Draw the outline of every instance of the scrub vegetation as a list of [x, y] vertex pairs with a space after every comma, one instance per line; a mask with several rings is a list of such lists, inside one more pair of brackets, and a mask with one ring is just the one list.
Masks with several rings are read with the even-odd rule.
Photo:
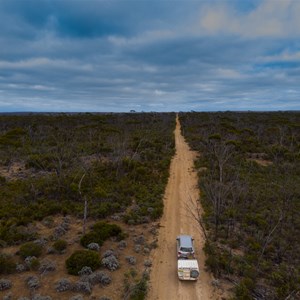
[[[9, 284], [3, 283], [3, 290], [10, 289], [13, 296], [28, 296], [29, 292], [16, 289], [28, 272], [33, 272], [38, 276], [47, 274], [48, 278], [56, 278], [60, 273], [62, 277], [55, 287], [55, 282], [52, 283], [53, 289], [49, 289], [45, 282], [52, 279], [40, 278], [38, 285], [39, 291], [49, 293], [51, 297], [57, 298], [56, 292], [62, 293], [59, 299], [68, 299], [76, 293], [98, 294], [103, 287], [111, 284], [112, 288], [106, 288], [106, 293], [120, 298], [125, 291], [122, 286], [124, 273], [130, 263], [135, 265], [134, 276], [130, 282], [130, 289], [126, 290], [126, 299], [144, 299], [147, 291], [147, 285], [144, 272], [148, 268], [144, 263], [148, 257], [156, 238], [152, 233], [156, 227], [156, 221], [163, 213], [163, 196], [169, 173], [170, 162], [174, 152], [174, 143], [175, 113], [160, 114], [156, 113], [100, 114], [61, 114], [40, 114], [0, 115], [0, 273], [8, 277]], [[116, 266], [113, 277], [108, 276], [106, 270]], [[88, 274], [81, 274], [83, 270], [89, 270]], [[86, 210], [86, 221], [82, 221]], [[129, 263], [126, 256], [132, 257]], [[93, 286], [100, 282], [100, 286]]]
[[163, 210], [162, 197], [167, 180], [170, 160], [174, 152], [174, 143], [173, 132], [175, 125], [175, 114], [152, 114], [68, 114], [8, 116], [0, 116], [0, 165], [1, 169], [0, 186], [0, 240], [10, 245], [30, 240], [36, 238], [32, 232], [24, 229], [24, 225], [54, 214], [71, 214], [79, 217], [83, 215], [83, 201], [88, 200], [89, 216], [101, 219], [118, 212], [124, 212], [123, 220], [136, 224], [154, 220], [161, 216]]
[[295, 112], [253, 113], [235, 113], [231, 112], [217, 113], [191, 113], [180, 113], [180, 119], [183, 133], [192, 148], [200, 153], [196, 166], [199, 176], [199, 185], [201, 192], [201, 203], [204, 210], [203, 218], [197, 219], [206, 232], [206, 240], [205, 251], [207, 255], [206, 265], [218, 278], [226, 278], [235, 283], [234, 299], [296, 299], [300, 293], [300, 172], [300, 114]]

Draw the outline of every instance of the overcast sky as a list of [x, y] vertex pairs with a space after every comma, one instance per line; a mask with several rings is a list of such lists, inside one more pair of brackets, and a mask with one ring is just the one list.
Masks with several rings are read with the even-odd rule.
[[300, 0], [159, 0], [0, 0], [0, 112], [27, 111], [114, 111], [173, 111], [250, 110], [300, 110]]

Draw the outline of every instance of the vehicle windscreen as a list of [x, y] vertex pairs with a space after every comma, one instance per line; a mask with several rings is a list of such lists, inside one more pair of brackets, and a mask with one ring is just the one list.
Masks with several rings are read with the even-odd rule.
[[183, 252], [192, 252], [193, 251], [192, 248], [186, 247], [182, 247], [179, 249]]

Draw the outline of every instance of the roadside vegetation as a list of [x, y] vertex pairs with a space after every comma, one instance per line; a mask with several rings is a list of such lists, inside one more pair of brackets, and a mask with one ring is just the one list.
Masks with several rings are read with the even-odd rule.
[[300, 296], [300, 159], [300, 114], [296, 112], [253, 113], [235, 113], [231, 112], [217, 113], [192, 113], [180, 113], [182, 132], [192, 148], [200, 153], [196, 166], [199, 176], [199, 185], [201, 192], [201, 202], [205, 214], [200, 218], [201, 212], [194, 214], [205, 231], [206, 239], [205, 251], [207, 255], [206, 266], [219, 278], [226, 278], [235, 284], [234, 299], [295, 299]]
[[[144, 299], [147, 285], [145, 271], [151, 264], [146, 259], [153, 248], [148, 240], [153, 234], [156, 220], [162, 215], [164, 190], [168, 179], [170, 162], [174, 152], [174, 142], [175, 114], [171, 113], [89, 114], [62, 114], [38, 114], [0, 115], [0, 273], [9, 277], [2, 282], [0, 291], [13, 290], [16, 273], [34, 272], [40, 274], [56, 272], [55, 261], [64, 266], [63, 278], [53, 286], [54, 292], [68, 292], [59, 298], [68, 300], [72, 293], [91, 294], [93, 286], [97, 283], [101, 287], [109, 285], [113, 279], [104, 269], [111, 271], [128, 270], [127, 265], [131, 265], [132, 271], [123, 291], [119, 286], [116, 290], [126, 295], [126, 299]], [[29, 281], [37, 284], [35, 289], [42, 287], [42, 278]], [[81, 277], [76, 284], [69, 274]], [[143, 226], [147, 226], [148, 230], [143, 229], [145, 235], [138, 236]], [[48, 261], [48, 255], [56, 259]], [[115, 249], [106, 248], [111, 244]], [[85, 213], [88, 217], [83, 221]]]

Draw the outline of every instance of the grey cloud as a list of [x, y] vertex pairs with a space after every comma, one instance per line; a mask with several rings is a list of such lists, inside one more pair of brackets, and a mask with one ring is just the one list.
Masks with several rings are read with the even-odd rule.
[[241, 14], [236, 11], [234, 7], [230, 6], [227, 1], [213, 5], [208, 5], [201, 11], [200, 18], [200, 25], [199, 30], [203, 30], [213, 34], [232, 34], [249, 38], [266, 37], [284, 37], [288, 36], [292, 37], [300, 35], [300, 23], [299, 19], [300, 5], [299, 1], [290, 0], [280, 1], [273, 1], [265, 0], [258, 3], [251, 11], [247, 11], [247, 13]]
[[[186, 2], [177, 6], [178, 1], [155, 1], [151, 4], [139, 1], [91, 1], [85, 7], [81, 1], [35, 1], [31, 0], [16, 7], [20, 1], [12, 1], [4, 7], [0, 2], [1, 23], [15, 21], [11, 28], [0, 30], [1, 49], [0, 54], [0, 110], [65, 111], [128, 111], [129, 109], [167, 111], [174, 110], [265, 109], [299, 108], [298, 100], [300, 95], [299, 83], [299, 66], [296, 62], [300, 44], [292, 37], [252, 37], [233, 35], [229, 32], [222, 34], [199, 32], [199, 27], [191, 28], [204, 6], [212, 5], [208, 2]], [[253, 5], [235, 12], [241, 21], [242, 16], [256, 12], [260, 5], [257, 1], [252, 1]], [[283, 65], [284, 53], [288, 53], [293, 60]], [[220, 5], [220, 1], [213, 1], [213, 5]], [[228, 7], [229, 12], [234, 4]]]

